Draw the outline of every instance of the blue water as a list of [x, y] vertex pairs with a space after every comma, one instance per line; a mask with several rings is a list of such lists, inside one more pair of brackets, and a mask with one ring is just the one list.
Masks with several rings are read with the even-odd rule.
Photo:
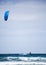
[[37, 62], [46, 62], [46, 54], [25, 54], [27, 55], [21, 54], [0, 54], [0, 62], [4, 61], [2, 62], [11, 61], [19, 61], [30, 62], [34, 62], [32, 61]]

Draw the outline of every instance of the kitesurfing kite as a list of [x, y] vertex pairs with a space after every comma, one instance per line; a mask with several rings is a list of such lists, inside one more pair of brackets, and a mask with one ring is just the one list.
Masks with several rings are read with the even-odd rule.
[[4, 20], [7, 21], [8, 19], [9, 13], [8, 9], [6, 12], [5, 10], [4, 16]]

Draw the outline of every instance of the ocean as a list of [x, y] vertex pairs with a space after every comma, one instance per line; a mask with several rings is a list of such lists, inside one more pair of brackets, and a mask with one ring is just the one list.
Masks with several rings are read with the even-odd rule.
[[0, 65], [46, 65], [46, 54], [0, 54]]

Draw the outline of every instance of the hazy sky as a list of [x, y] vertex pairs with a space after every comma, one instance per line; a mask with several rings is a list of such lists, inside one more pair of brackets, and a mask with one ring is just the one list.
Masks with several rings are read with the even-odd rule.
[[[41, 1], [37, 0], [14, 0], [16, 1], [12, 0], [0, 0], [0, 53], [27, 53], [31, 51], [33, 53], [46, 53], [46, 1], [44, 0], [39, 0]], [[7, 10], [11, 11], [9, 13], [9, 17], [7, 21], [4, 20], [4, 14], [6, 10]]]

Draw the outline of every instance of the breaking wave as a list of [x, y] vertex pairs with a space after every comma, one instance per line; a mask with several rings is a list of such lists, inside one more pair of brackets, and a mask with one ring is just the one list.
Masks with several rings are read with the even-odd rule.
[[0, 57], [0, 61], [23, 61], [28, 62], [33, 61], [37, 61], [44, 62], [42, 61], [46, 62], [46, 57], [12, 57], [8, 56], [10, 57]]

